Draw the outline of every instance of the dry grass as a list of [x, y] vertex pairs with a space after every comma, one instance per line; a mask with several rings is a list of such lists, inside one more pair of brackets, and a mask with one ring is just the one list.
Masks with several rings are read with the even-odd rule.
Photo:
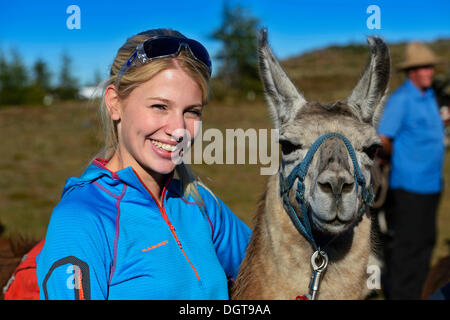
[[39, 107], [13, 107], [5, 108], [0, 111], [0, 133], [2, 137], [2, 157], [0, 157], [0, 201], [2, 205], [0, 209], [0, 222], [6, 226], [5, 235], [12, 235], [20, 232], [33, 237], [41, 237], [45, 234], [48, 218], [52, 209], [58, 202], [66, 179], [74, 175], [80, 175], [85, 167], [100, 145], [96, 138], [97, 132], [96, 114], [94, 110], [86, 108], [82, 103], [69, 103], [56, 105], [47, 108]]
[[[38, 239], [44, 236], [49, 218], [53, 208], [58, 202], [66, 179], [72, 176], [79, 176], [102, 146], [102, 141], [99, 134], [96, 105], [88, 107], [86, 102], [74, 102], [72, 103], [56, 104], [50, 107], [14, 106], [0, 109], [0, 135], [2, 139], [2, 151], [0, 159], [0, 221], [5, 227], [5, 236], [10, 236], [20, 233], [32, 238]], [[331, 48], [310, 53], [284, 62], [289, 74], [303, 91], [308, 99], [326, 101], [345, 98], [359, 77], [367, 57], [367, 47]], [[194, 165], [194, 169], [199, 173], [204, 181], [243, 221], [250, 225], [257, 201], [265, 186], [267, 176], [260, 176], [260, 165], [227, 165]], [[205, 109], [203, 130], [213, 127], [221, 130], [237, 128], [268, 128], [272, 127], [264, 101], [257, 100], [251, 103], [240, 102], [235, 105], [226, 105], [213, 102]], [[438, 241], [433, 260], [448, 254], [448, 248], [445, 242], [450, 238], [450, 156], [447, 151], [445, 167], [445, 177], [446, 185], [442, 198], [438, 220]], [[439, 52], [447, 54], [448, 59], [450, 41], [434, 44]], [[401, 46], [393, 46], [391, 50], [395, 66], [400, 59]], [[396, 73], [390, 87], [395, 88], [401, 81], [401, 77]]]
[[[20, 233], [36, 239], [44, 236], [52, 209], [58, 203], [65, 180], [71, 176], [79, 176], [92, 158], [101, 147], [101, 141], [97, 138], [98, 133], [95, 108], [86, 108], [84, 103], [67, 103], [46, 108], [38, 107], [13, 107], [0, 110], [0, 133], [3, 138], [3, 150], [0, 162], [0, 220], [5, 226], [5, 235], [10, 236]], [[208, 186], [245, 222], [250, 226], [257, 201], [264, 189], [267, 177], [260, 175], [260, 165], [203, 165], [193, 166]], [[256, 103], [231, 106], [212, 104], [207, 107], [204, 118], [204, 130], [213, 127], [222, 130], [236, 128], [271, 128], [267, 110], [263, 102]], [[438, 228], [438, 244], [435, 251], [435, 259], [449, 253], [445, 242], [450, 239], [450, 189], [448, 185], [450, 178], [450, 156], [447, 152], [445, 172], [446, 186], [439, 211]]]

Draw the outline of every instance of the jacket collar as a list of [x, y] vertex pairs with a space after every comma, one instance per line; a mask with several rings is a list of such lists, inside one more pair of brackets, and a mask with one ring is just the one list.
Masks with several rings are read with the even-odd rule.
[[[109, 170], [106, 166], [108, 160], [100, 158], [95, 158], [79, 179], [75, 177], [68, 179], [62, 195], [73, 188], [73, 187], [82, 185], [88, 183], [90, 183], [102, 177], [109, 177], [109, 182], [113, 185], [117, 183], [124, 183], [128, 186], [138, 190], [145, 194], [150, 194], [155, 201], [155, 197], [149, 189], [145, 185], [134, 169], [130, 166], [115, 172]], [[173, 191], [178, 194], [179, 193], [173, 182], [173, 171], [168, 178], [164, 187], [163, 192], [169, 189], [174, 189]]]

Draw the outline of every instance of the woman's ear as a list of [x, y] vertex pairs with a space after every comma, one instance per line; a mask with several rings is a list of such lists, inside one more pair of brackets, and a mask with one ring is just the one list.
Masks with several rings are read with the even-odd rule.
[[106, 87], [104, 97], [105, 104], [108, 110], [110, 118], [114, 121], [117, 121], [121, 119], [120, 106], [120, 100], [116, 89], [114, 85], [112, 84], [111, 84]]

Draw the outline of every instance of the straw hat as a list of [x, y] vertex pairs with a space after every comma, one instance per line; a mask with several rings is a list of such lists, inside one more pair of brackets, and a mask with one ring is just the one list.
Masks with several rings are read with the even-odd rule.
[[407, 44], [405, 51], [405, 60], [397, 65], [398, 70], [404, 70], [409, 68], [416, 67], [431, 65], [435, 65], [441, 62], [441, 59], [435, 56], [435, 55], [427, 46], [420, 42], [412, 42]]

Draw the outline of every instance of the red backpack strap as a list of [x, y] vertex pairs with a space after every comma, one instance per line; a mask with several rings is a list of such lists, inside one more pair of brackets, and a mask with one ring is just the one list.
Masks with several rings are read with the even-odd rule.
[[36, 257], [41, 250], [44, 244], [44, 239], [37, 244], [23, 257], [21, 262], [15, 270], [12, 276], [5, 287], [3, 289], [5, 300], [39, 300], [39, 290], [36, 273]]

